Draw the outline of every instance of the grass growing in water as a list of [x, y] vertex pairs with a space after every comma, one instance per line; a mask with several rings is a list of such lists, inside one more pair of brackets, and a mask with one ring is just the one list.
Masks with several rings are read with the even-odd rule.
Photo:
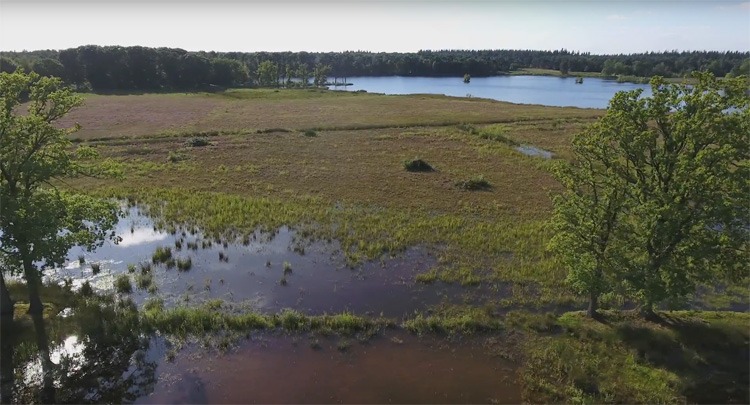
[[138, 288], [143, 290], [147, 290], [153, 286], [153, 275], [150, 271], [146, 273], [141, 273], [136, 275], [136, 284]]
[[101, 272], [101, 265], [98, 263], [92, 263], [91, 267], [92, 269], [92, 273], [95, 275]]
[[186, 259], [178, 258], [176, 261], [176, 265], [178, 270], [183, 271], [188, 271], [191, 269], [192, 265], [192, 261], [191, 257], [187, 257]]
[[127, 294], [132, 293], [132, 286], [131, 281], [129, 276], [125, 274], [121, 274], [116, 278], [114, 283], [115, 289], [118, 293]]
[[158, 246], [152, 256], [152, 262], [155, 264], [165, 263], [172, 258], [172, 251], [170, 247]]

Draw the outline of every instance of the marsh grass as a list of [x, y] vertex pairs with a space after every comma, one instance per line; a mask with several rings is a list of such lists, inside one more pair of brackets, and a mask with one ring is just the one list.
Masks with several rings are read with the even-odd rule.
[[101, 270], [101, 264], [99, 263], [92, 263], [91, 265], [92, 273], [95, 275], [99, 274]]
[[127, 267], [128, 274], [129, 273], [135, 273], [136, 269], [136, 265], [132, 264], [128, 264]]
[[132, 286], [131, 281], [129, 276], [125, 274], [120, 274], [122, 275], [117, 276], [114, 283], [115, 289], [118, 293], [124, 294], [128, 294], [132, 292]]
[[456, 182], [455, 185], [460, 189], [470, 191], [484, 191], [492, 189], [492, 184], [482, 175], [481, 175], [468, 179]]
[[156, 248], [156, 249], [152, 255], [152, 262], [155, 264], [167, 263], [172, 257], [172, 251], [170, 247], [160, 246]]
[[150, 272], [143, 273], [143, 272], [136, 275], [135, 280], [137, 288], [143, 290], [147, 290], [153, 286], [153, 274]]
[[176, 261], [176, 266], [178, 270], [183, 271], [189, 271], [192, 267], [192, 261], [191, 257], [184, 258], [186, 259], [178, 258]]

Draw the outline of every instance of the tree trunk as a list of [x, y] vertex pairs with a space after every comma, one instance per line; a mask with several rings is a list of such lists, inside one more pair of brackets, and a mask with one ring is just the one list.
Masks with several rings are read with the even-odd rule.
[[598, 311], [598, 294], [594, 292], [591, 292], [590, 295], [589, 300], [589, 304], [587, 312], [588, 317], [595, 318], [598, 316], [597, 309]]
[[5, 329], [4, 325], [2, 332], [2, 338], [0, 341], [0, 403], [5, 404], [13, 403], [13, 387], [15, 383], [14, 364], [14, 351], [15, 341], [9, 335], [9, 329]]
[[11, 298], [9, 292], [5, 283], [4, 276], [2, 270], [0, 270], [0, 317], [2, 328], [10, 327], [12, 323], [14, 310], [14, 303]]
[[36, 341], [41, 360], [42, 368], [42, 386], [40, 394], [40, 402], [47, 404], [55, 403], [55, 392], [53, 376], [53, 369], [54, 365], [51, 360], [45, 325], [42, 313], [31, 313], [34, 324], [36, 337]]

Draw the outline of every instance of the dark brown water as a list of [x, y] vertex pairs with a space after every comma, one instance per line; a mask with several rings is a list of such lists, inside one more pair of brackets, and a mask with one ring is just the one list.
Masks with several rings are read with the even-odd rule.
[[515, 380], [515, 367], [510, 363], [487, 354], [480, 338], [451, 343], [439, 338], [421, 338], [403, 333], [390, 332], [389, 336], [382, 336], [364, 343], [348, 340], [344, 352], [337, 347], [342, 341], [338, 338], [319, 338], [319, 348], [311, 348], [310, 337], [275, 336], [245, 341], [227, 354], [209, 353], [197, 346], [182, 350], [173, 363], [162, 363], [157, 370], [157, 381], [152, 394], [137, 399], [136, 403], [492, 403], [520, 403], [520, 392]]

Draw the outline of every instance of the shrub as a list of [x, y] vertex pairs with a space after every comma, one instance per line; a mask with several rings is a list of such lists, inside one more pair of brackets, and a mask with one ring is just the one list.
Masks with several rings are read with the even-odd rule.
[[133, 264], [128, 264], [127, 267], [128, 272], [130, 273], [134, 273], [136, 269], [136, 266]]
[[92, 266], [91, 264], [93, 274], [95, 275], [99, 273], [100, 273], [101, 269], [101, 265], [98, 263], [92, 263]]
[[90, 284], [88, 280], [82, 284], [82, 285], [80, 289], [80, 294], [85, 297], [89, 297], [93, 295], [93, 289]]
[[202, 147], [210, 145], [210, 143], [206, 138], [200, 137], [196, 137], [192, 138], [187, 142], [189, 146], [194, 147]]
[[312, 130], [305, 130], [303, 133], [304, 136], [309, 137], [316, 137], [317, 135], [316, 131]]
[[469, 179], [457, 182], [456, 185], [460, 189], [472, 191], [477, 190], [488, 190], [492, 188], [491, 184], [481, 175], [476, 177]]
[[125, 274], [120, 274], [115, 280], [114, 284], [115, 288], [118, 293], [128, 294], [132, 292], [132, 287], [131, 282], [129, 276]]
[[187, 160], [188, 156], [183, 153], [170, 151], [168, 155], [168, 161], [172, 163], [176, 163], [182, 161]]
[[425, 161], [421, 159], [415, 158], [416, 159], [405, 161], [404, 163], [404, 167], [407, 171], [412, 172], [431, 172], [435, 170], [430, 164]]

